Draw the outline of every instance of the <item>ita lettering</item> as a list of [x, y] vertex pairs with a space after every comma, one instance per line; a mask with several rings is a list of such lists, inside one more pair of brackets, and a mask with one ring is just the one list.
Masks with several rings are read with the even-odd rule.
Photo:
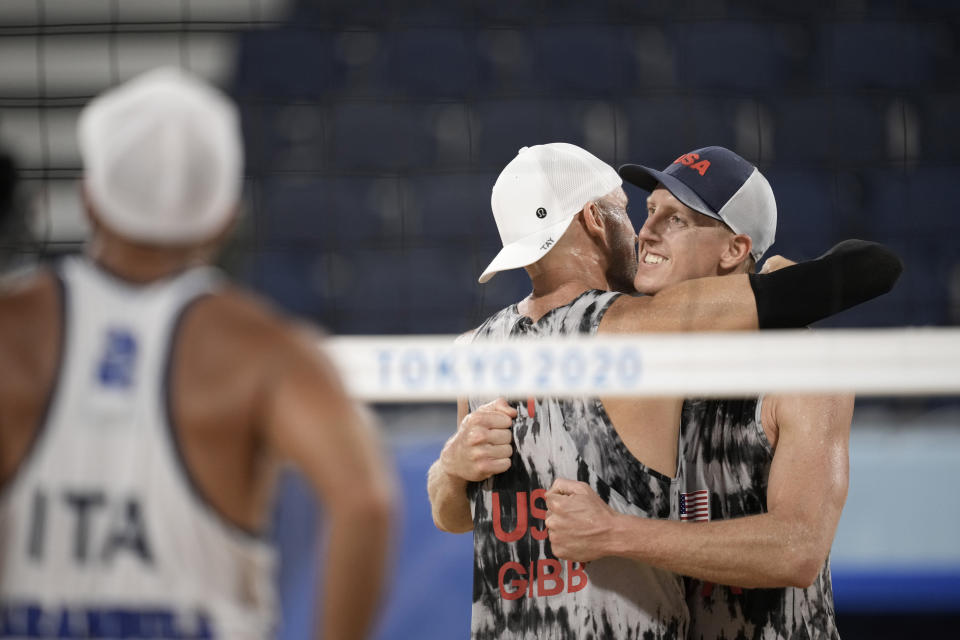
[[[118, 556], [127, 555], [135, 558], [146, 565], [152, 565], [154, 561], [145, 521], [145, 513], [141, 503], [136, 497], [117, 497], [98, 490], [65, 490], [58, 492], [37, 489], [34, 493], [28, 522], [27, 551], [31, 560], [41, 563], [49, 559], [53, 545], [49, 544], [49, 536], [70, 536], [69, 557], [63, 559], [82, 565], [110, 565]], [[52, 523], [62, 523], [55, 528]]]

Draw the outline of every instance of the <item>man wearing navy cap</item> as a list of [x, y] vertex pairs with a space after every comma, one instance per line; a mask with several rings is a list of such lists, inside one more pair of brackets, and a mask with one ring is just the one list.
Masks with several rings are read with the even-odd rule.
[[[558, 479], [546, 497], [551, 516], [546, 520], [553, 549], [558, 557], [579, 562], [610, 555], [631, 557], [686, 576], [687, 601], [690, 612], [689, 638], [700, 640], [743, 637], [837, 639], [828, 555], [847, 492], [849, 431], [853, 407], [852, 396], [772, 396], [733, 400], [688, 399], [683, 406], [678, 469], [679, 519], [698, 523], [644, 520], [616, 513], [581, 483]], [[776, 206], [771, 188], [760, 172], [743, 158], [723, 147], [707, 147], [682, 155], [662, 172], [632, 164], [620, 168], [622, 178], [648, 191], [647, 217], [639, 233], [639, 264], [634, 284], [639, 292], [652, 295], [673, 284], [700, 277], [753, 272], [756, 263], [775, 240]], [[764, 270], [790, 262], [776, 256], [768, 260]]]
[[[448, 532], [474, 531], [474, 588], [471, 625], [473, 638], [633, 637], [686, 638], [688, 612], [679, 576], [652, 566], [611, 557], [584, 564], [576, 560], [560, 562], [547, 540], [549, 521], [545, 501], [546, 489], [554, 484], [553, 498], [579, 503], [579, 495], [565, 496], [557, 478], [582, 478], [586, 484], [571, 483], [569, 493], [603, 494], [602, 506], [641, 520], [671, 516], [683, 401], [672, 398], [529, 398], [514, 408], [504, 400], [473, 397], [458, 402], [458, 427], [429, 471], [428, 488], [435, 525]], [[872, 242], [840, 246], [823, 258], [770, 273], [678, 281], [655, 296], [623, 296], [641, 267], [633, 262], [632, 237], [620, 175], [583, 149], [559, 142], [522, 149], [497, 178], [490, 203], [504, 246], [479, 278], [484, 283], [501, 270], [525, 267], [531, 279], [532, 294], [488, 318], [472, 333], [471, 340], [658, 331], [730, 330], [802, 326], [887, 291], [900, 273], [899, 259]], [[751, 203], [766, 183], [746, 177], [740, 183], [753, 185], [753, 191], [736, 189], [723, 201]], [[719, 251], [730, 232], [696, 227], [694, 235], [712, 239]], [[695, 158], [689, 169], [713, 181], [718, 172]], [[738, 238], [725, 253], [749, 254], [750, 239]], [[600, 521], [584, 523], [584, 531], [594, 530]], [[655, 258], [662, 265], [669, 257], [665, 250]]]

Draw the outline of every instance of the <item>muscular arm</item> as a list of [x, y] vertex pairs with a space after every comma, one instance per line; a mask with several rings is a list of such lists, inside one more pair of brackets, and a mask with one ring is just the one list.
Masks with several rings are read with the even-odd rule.
[[303, 472], [318, 495], [329, 521], [329, 542], [326, 550], [322, 613], [323, 638], [357, 639], [366, 637], [372, 626], [385, 582], [394, 486], [392, 474], [381, 450], [368, 415], [347, 396], [333, 367], [311, 337], [299, 336], [288, 344], [274, 384], [268, 392], [266, 415], [267, 437], [275, 450], [283, 457], [291, 461]]
[[689, 280], [669, 287], [651, 297], [632, 298], [623, 296], [613, 304], [600, 325], [601, 332], [744, 330], [762, 328], [800, 328], [890, 291], [902, 271], [902, 264], [894, 254], [879, 244], [857, 240], [848, 240], [839, 244], [818, 259], [782, 268], [772, 273], [722, 276]]
[[[444, 464], [444, 452], [448, 450], [455, 435], [446, 443], [440, 457], [431, 466], [428, 472], [428, 491], [434, 523], [438, 529], [453, 533], [462, 533], [472, 530], [473, 524], [470, 506], [466, 491], [468, 481], [447, 471]], [[457, 424], [461, 424], [468, 411], [466, 399], [459, 398]]]
[[[555, 553], [564, 559], [589, 560], [585, 553], [592, 548], [595, 557], [606, 555], [630, 557], [675, 572], [708, 581], [744, 587], [808, 586], [815, 578], [830, 549], [847, 491], [849, 426], [852, 417], [853, 397], [779, 397], [766, 399], [775, 404], [772, 416], [780, 433], [769, 477], [766, 514], [730, 520], [695, 523], [650, 520], [615, 513], [582, 483], [559, 482], [546, 497], [551, 511], [547, 524]], [[558, 487], [560, 495], [551, 495]]]
[[431, 467], [428, 473], [428, 493], [435, 525], [438, 529], [453, 533], [463, 533], [473, 529], [473, 520], [469, 501], [466, 490], [468, 481], [480, 481], [508, 469], [512, 453], [510, 428], [516, 412], [500, 397], [495, 401], [482, 406], [476, 412], [468, 413], [468, 402], [464, 399], [458, 400], [458, 430], [445, 444], [440, 456]]

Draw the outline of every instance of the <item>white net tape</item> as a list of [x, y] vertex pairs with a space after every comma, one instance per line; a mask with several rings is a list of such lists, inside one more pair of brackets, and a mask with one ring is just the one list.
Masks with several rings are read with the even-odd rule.
[[960, 395], [960, 329], [922, 329], [868, 330], [773, 331], [757, 333], [647, 334], [640, 336], [606, 336], [476, 343], [455, 342], [455, 336], [395, 336], [337, 337], [326, 342], [329, 352], [341, 370], [352, 393], [363, 400], [381, 402], [451, 401], [459, 396], [657, 396], [736, 397], [772, 392], [853, 392], [859, 395]]

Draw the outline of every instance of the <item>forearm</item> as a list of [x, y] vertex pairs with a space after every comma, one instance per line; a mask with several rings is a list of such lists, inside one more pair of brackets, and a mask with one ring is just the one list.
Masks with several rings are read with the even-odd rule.
[[323, 582], [322, 627], [321, 639], [334, 638], [348, 640], [367, 638], [370, 634], [387, 577], [386, 569], [390, 538], [391, 510], [381, 499], [373, 498], [361, 504], [356, 503], [328, 512], [331, 520], [328, 546], [324, 555], [325, 569]]
[[800, 328], [888, 292], [893, 286], [902, 271], [903, 265], [895, 254], [879, 244], [858, 240], [849, 240], [838, 244], [821, 257], [811, 261], [797, 264], [764, 274], [750, 274], [749, 279], [756, 301], [760, 329]]
[[431, 467], [428, 473], [428, 491], [434, 523], [437, 528], [444, 531], [454, 533], [462, 533], [472, 530], [473, 526], [472, 514], [467, 493], [467, 482], [461, 478], [448, 473], [443, 469], [442, 462], [438, 459]]
[[723, 521], [696, 523], [647, 519], [619, 514], [603, 549], [611, 555], [629, 557], [673, 572], [716, 583], [749, 588], [797, 586], [807, 586], [823, 563], [826, 553], [814, 548], [814, 535], [795, 523], [784, 523], [771, 514], [766, 514]]

